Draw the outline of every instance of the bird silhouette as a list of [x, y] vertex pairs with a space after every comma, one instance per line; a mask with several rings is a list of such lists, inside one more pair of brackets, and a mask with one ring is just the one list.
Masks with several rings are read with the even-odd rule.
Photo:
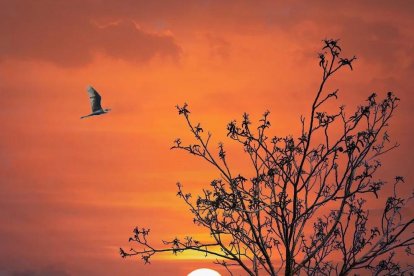
[[104, 110], [101, 105], [101, 97], [97, 91], [91, 86], [88, 86], [87, 90], [89, 97], [91, 105], [92, 113], [81, 117], [81, 119], [92, 116], [101, 115], [107, 113], [112, 109], [105, 108]]

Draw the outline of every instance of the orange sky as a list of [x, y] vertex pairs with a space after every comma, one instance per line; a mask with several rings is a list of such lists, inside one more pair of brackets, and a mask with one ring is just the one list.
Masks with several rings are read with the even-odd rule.
[[[391, 135], [402, 146], [387, 157], [381, 175], [390, 178], [397, 174], [406, 176], [406, 190], [413, 186], [413, 150], [410, 145], [413, 135], [414, 15], [414, 3], [410, 1], [307, 1], [135, 1], [77, 0], [65, 1], [43, 0], [38, 1], [2, 0], [0, 4], [0, 124], [0, 274], [21, 275], [185, 275], [195, 268], [204, 267], [217, 268], [208, 260], [197, 261], [190, 255], [176, 259], [156, 258], [150, 267], [139, 260], [122, 260], [118, 254], [118, 246], [124, 246], [135, 225], [151, 227], [153, 241], [192, 234], [201, 238], [206, 234], [203, 229], [195, 228], [187, 208], [176, 196], [176, 181], [181, 181], [186, 188], [196, 192], [216, 176], [215, 171], [205, 163], [182, 152], [168, 150], [176, 137], [189, 137], [182, 118], [177, 115], [174, 105], [188, 102], [194, 119], [203, 123], [204, 128], [214, 132], [214, 142], [225, 141], [226, 124], [247, 110], [255, 120], [267, 109], [271, 110], [272, 133], [284, 136], [299, 132], [299, 115], [306, 115], [320, 77], [316, 54], [323, 38], [340, 38], [346, 55], [357, 55], [354, 72], [345, 70], [339, 73], [331, 87], [340, 88], [340, 99], [350, 110], [374, 91], [381, 95], [392, 89], [403, 101], [392, 122]], [[85, 120], [78, 119], [90, 111], [85, 88], [90, 83], [103, 95], [103, 105], [112, 108], [111, 114]], [[229, 152], [237, 149], [228, 143]]]

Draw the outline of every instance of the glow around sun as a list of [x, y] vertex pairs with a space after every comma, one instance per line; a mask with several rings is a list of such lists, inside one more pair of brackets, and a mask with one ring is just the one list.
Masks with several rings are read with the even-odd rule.
[[188, 274], [188, 276], [222, 276], [216, 271], [211, 269], [203, 268], [199, 268], [201, 269], [197, 269]]

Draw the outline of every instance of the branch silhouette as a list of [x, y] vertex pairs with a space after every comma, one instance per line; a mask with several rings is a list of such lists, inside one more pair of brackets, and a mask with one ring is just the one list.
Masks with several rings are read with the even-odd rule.
[[[301, 136], [296, 138], [292, 137], [268, 136], [270, 111], [266, 111], [254, 128], [248, 114], [244, 112], [241, 122], [231, 121], [227, 126], [227, 137], [241, 145], [249, 160], [255, 175], [248, 176], [234, 170], [228, 162], [224, 145], [220, 143], [217, 148], [210, 145], [212, 134], [204, 131], [200, 124], [192, 122], [188, 105], [177, 106], [178, 114], [183, 117], [195, 140], [193, 144], [186, 144], [180, 139], [175, 140], [172, 149], [183, 150], [205, 160], [217, 170], [220, 177], [214, 180], [195, 198], [178, 183], [178, 195], [190, 209], [194, 217], [194, 223], [206, 229], [212, 237], [210, 241], [199, 241], [191, 237], [163, 241], [164, 248], [154, 248], [147, 239], [150, 229], [136, 228], [130, 242], [135, 243], [141, 249], [120, 250], [121, 257], [140, 256], [146, 264], [154, 254], [165, 252], [177, 253], [194, 250], [218, 257], [214, 263], [224, 266], [231, 275], [232, 267], [236, 266], [244, 270], [246, 274], [291, 275], [347, 275], [353, 272], [361, 271], [375, 275], [402, 275], [414, 270], [410, 264], [402, 264], [396, 260], [398, 254], [413, 255], [411, 247], [414, 243], [413, 227], [414, 218], [407, 218], [401, 210], [412, 201], [413, 195], [404, 198], [398, 195], [398, 186], [405, 182], [403, 176], [396, 176], [393, 186], [374, 176], [382, 164], [379, 158], [400, 145], [391, 143], [387, 129], [389, 122], [398, 106], [399, 98], [389, 91], [381, 100], [374, 92], [349, 116], [342, 105], [334, 112], [325, 111], [326, 103], [338, 99], [339, 90], [326, 91], [325, 85], [333, 75], [344, 68], [352, 69], [356, 57], [343, 58], [339, 40], [326, 39], [318, 56], [322, 72], [321, 81], [311, 106], [309, 118], [301, 117]], [[381, 193], [386, 185], [392, 188], [378, 221], [372, 220], [365, 202], [381, 199]]]

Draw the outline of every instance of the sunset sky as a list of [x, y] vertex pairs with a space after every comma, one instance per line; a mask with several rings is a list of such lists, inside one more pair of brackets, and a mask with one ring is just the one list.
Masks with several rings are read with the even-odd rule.
[[[391, 90], [402, 100], [389, 130], [392, 139], [402, 145], [386, 157], [380, 175], [389, 180], [398, 175], [405, 175], [405, 192], [413, 188], [414, 82], [414, 1], [198, 1], [36, 0], [0, 0], [0, 124], [0, 275], [186, 275], [196, 268], [207, 267], [222, 271], [209, 260], [190, 254], [176, 258], [164, 254], [154, 258], [151, 265], [144, 265], [140, 259], [121, 259], [118, 250], [120, 246], [128, 248], [128, 240], [135, 226], [151, 227], [150, 239], [156, 243], [163, 239], [189, 235], [207, 240], [208, 234], [204, 229], [195, 227], [187, 207], [176, 195], [176, 182], [180, 181], [187, 190], [197, 193], [218, 174], [208, 164], [183, 152], [169, 149], [177, 136], [191, 142], [185, 123], [178, 115], [174, 105], [187, 102], [194, 120], [213, 133], [213, 143], [223, 141], [228, 147], [230, 162], [232, 153], [243, 150], [226, 138], [226, 124], [246, 111], [256, 121], [267, 108], [271, 111], [272, 133], [282, 136], [299, 133], [301, 115], [307, 116], [311, 102], [320, 80], [317, 54], [323, 38], [339, 38], [345, 55], [358, 57], [353, 70], [342, 70], [330, 85], [340, 89], [339, 103], [352, 110], [374, 91], [382, 96]], [[101, 93], [103, 106], [113, 108], [108, 115], [79, 120], [90, 111], [86, 85], [92, 85]]]

